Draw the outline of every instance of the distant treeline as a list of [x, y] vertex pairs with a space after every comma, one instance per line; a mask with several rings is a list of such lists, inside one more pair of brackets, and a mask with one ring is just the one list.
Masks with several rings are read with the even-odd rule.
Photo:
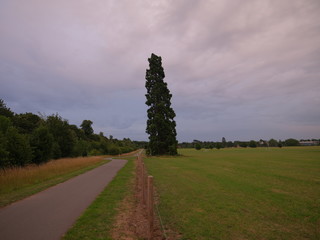
[[127, 138], [120, 140], [115, 139], [111, 136], [107, 137], [102, 134], [94, 134], [92, 127], [92, 121], [88, 120], [84, 120], [79, 128], [75, 125], [69, 124], [67, 120], [56, 114], [48, 116], [41, 116], [31, 113], [16, 114], [9, 109], [1, 98], [0, 100], [0, 168], [15, 166], [22, 166], [33, 163], [40, 164], [52, 159], [56, 159], [66, 157], [71, 157], [99, 155], [109, 154], [114, 155], [130, 152], [144, 146], [144, 143], [134, 142]]
[[200, 150], [202, 148], [211, 149], [215, 148], [218, 149], [222, 148], [241, 147], [245, 148], [248, 147], [254, 148], [259, 147], [273, 147], [294, 146], [310, 146], [319, 145], [320, 139], [309, 139], [305, 140], [301, 139], [300, 141], [296, 139], [290, 138], [283, 141], [280, 140], [278, 141], [274, 139], [267, 140], [263, 140], [261, 139], [258, 141], [253, 140], [249, 141], [228, 141], [224, 138], [223, 137], [221, 142], [205, 141], [193, 140], [193, 142], [186, 142], [180, 143], [179, 142], [178, 147], [183, 148], [195, 148]]

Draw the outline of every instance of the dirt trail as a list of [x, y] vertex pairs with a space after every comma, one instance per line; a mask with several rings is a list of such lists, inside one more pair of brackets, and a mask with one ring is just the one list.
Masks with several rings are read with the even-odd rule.
[[[136, 165], [135, 170], [135, 177], [132, 183], [132, 191], [120, 204], [119, 210], [119, 214], [116, 218], [112, 233], [112, 238], [119, 240], [131, 240], [148, 239], [148, 235], [149, 231], [148, 225], [147, 210], [145, 206], [142, 201], [142, 178], [141, 172], [142, 170], [139, 165], [137, 159], [135, 162]], [[160, 223], [155, 211], [154, 228], [152, 236], [152, 240], [173, 240], [178, 239], [176, 234], [172, 234], [166, 238], [162, 232]]]
[[38, 240], [58, 240], [73, 224], [76, 220], [113, 178], [122, 167], [126, 164], [127, 160], [112, 160], [112, 161], [90, 171], [48, 189], [25, 199], [8, 206], [0, 209], [0, 240], [23, 240], [27, 239]]

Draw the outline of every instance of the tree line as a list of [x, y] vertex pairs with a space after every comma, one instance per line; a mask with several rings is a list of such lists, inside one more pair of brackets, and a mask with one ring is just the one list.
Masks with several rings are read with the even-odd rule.
[[195, 148], [199, 150], [203, 148], [210, 149], [216, 148], [217, 149], [225, 148], [238, 147], [242, 147], [244, 148], [249, 147], [253, 148], [260, 147], [280, 147], [280, 148], [284, 146], [300, 146], [302, 141], [307, 141], [315, 143], [319, 145], [320, 139], [304, 140], [303, 139], [299, 141], [299, 140], [292, 138], [287, 139], [283, 141], [279, 140], [272, 139], [268, 140], [264, 140], [260, 139], [259, 141], [252, 140], [248, 141], [227, 141], [223, 136], [222, 141], [213, 142], [215, 141], [205, 141], [193, 140], [193, 142], [183, 142], [178, 144], [179, 149], [180, 148]]
[[111, 136], [107, 137], [102, 133], [95, 134], [92, 127], [93, 121], [84, 119], [79, 128], [57, 114], [53, 114], [49, 116], [41, 116], [31, 113], [16, 114], [7, 107], [4, 101], [0, 98], [0, 168], [16, 166], [24, 166], [28, 164], [40, 164], [46, 162], [51, 159], [55, 159], [67, 157], [102, 155], [108, 154], [115, 155], [122, 153], [126, 153], [137, 149], [139, 144], [136, 144], [128, 138], [121, 140], [116, 139]]

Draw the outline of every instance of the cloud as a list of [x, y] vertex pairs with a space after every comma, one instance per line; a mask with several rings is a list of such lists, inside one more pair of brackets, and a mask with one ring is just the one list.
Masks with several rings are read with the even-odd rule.
[[22, 112], [27, 111], [52, 113], [59, 112], [64, 117], [77, 124], [84, 119], [93, 120], [96, 131], [113, 131], [121, 137], [147, 139], [144, 132], [146, 117], [144, 99], [145, 70], [148, 66], [147, 59], [152, 52], [162, 56], [168, 85], [173, 95], [172, 103], [177, 114], [178, 140], [191, 140], [195, 138], [209, 140], [226, 136], [236, 139], [257, 138], [320, 137], [320, 116], [315, 112], [319, 104], [320, 46], [320, 4], [318, 0], [249, 1], [168, 1], [89, 1], [81, 0], [61, 1], [46, 1], [32, 0], [25, 2], [6, 0], [0, 2], [0, 74], [1, 82], [0, 95], [14, 110]]

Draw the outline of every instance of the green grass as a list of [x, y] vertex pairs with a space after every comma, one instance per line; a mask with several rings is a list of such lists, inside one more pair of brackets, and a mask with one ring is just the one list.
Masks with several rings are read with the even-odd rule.
[[0, 207], [2, 207], [19, 200], [44, 190], [50, 187], [63, 182], [69, 179], [109, 162], [111, 160], [106, 160], [101, 157], [88, 157], [86, 158], [70, 158], [55, 160], [39, 166], [30, 166], [22, 168], [15, 168], [0, 171]]
[[296, 148], [274, 148], [203, 150], [199, 151], [183, 149], [178, 152], [184, 156], [178, 157], [154, 157], [145, 159], [149, 174], [153, 175], [156, 187], [160, 197], [159, 209], [165, 225], [182, 234], [182, 239], [217, 239], [221, 240], [230, 239], [320, 239], [320, 147], [298, 147]]
[[116, 176], [108, 185], [104, 190], [77, 221], [73, 227], [69, 230], [63, 238], [64, 240], [93, 239], [102, 239], [106, 240], [111, 239], [111, 232], [113, 225], [114, 219], [118, 212], [118, 208], [119, 204], [124, 197], [132, 191], [132, 180], [134, 176], [134, 163], [133, 159], [136, 157], [120, 157], [123, 159], [128, 159], [128, 163], [120, 170]]

